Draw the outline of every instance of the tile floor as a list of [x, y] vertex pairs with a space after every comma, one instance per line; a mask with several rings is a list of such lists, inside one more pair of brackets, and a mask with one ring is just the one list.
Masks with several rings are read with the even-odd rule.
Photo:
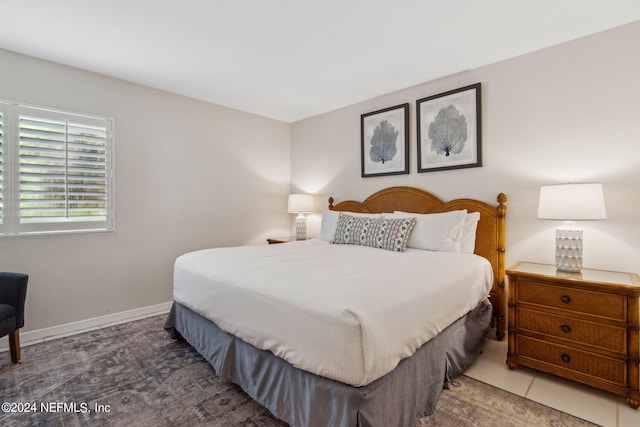
[[636, 410], [631, 409], [623, 398], [576, 383], [530, 369], [522, 367], [510, 371], [505, 363], [507, 351], [507, 340], [498, 341], [493, 338], [488, 338], [481, 356], [464, 374], [470, 377], [545, 405], [605, 427], [640, 427], [640, 408]]

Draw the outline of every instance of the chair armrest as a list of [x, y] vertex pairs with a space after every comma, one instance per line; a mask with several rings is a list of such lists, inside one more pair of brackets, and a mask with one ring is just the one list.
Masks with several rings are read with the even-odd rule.
[[28, 275], [20, 273], [0, 272], [0, 303], [8, 304], [14, 306], [16, 310], [16, 329], [20, 328], [24, 326], [24, 312], [28, 279]]

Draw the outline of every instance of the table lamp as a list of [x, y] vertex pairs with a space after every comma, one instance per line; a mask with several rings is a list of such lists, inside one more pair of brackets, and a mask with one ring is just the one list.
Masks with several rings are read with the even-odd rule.
[[575, 221], [606, 219], [606, 214], [602, 184], [596, 183], [571, 183], [569, 184], [547, 185], [541, 186], [538, 210], [538, 218], [545, 219], [564, 220], [563, 224], [556, 229], [556, 251], [555, 256], [556, 268], [561, 271], [570, 272], [581, 272], [582, 266], [583, 230], [576, 225]]
[[296, 222], [296, 240], [304, 240], [307, 238], [306, 231], [306, 218], [304, 213], [309, 213], [314, 211], [314, 199], [312, 195], [306, 194], [290, 194], [288, 200], [288, 213], [297, 213]]

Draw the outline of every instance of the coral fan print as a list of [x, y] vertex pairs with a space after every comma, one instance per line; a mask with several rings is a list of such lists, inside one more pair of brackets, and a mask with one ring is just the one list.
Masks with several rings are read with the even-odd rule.
[[408, 127], [409, 104], [408, 103], [361, 115], [361, 153], [362, 177], [401, 174], [409, 174], [408, 161]]
[[481, 111], [480, 82], [473, 85], [417, 100], [417, 128], [418, 144], [417, 148], [418, 160], [418, 172], [424, 172], [481, 166]]

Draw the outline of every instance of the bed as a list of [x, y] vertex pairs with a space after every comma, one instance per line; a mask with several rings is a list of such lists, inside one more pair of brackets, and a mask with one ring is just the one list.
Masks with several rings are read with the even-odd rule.
[[[278, 418], [294, 426], [409, 426], [434, 410], [439, 394], [452, 378], [463, 372], [479, 354], [489, 325], [495, 325], [497, 339], [504, 338], [504, 255], [506, 196], [498, 194], [497, 205], [467, 198], [445, 202], [423, 190], [410, 187], [392, 187], [375, 193], [362, 202], [348, 201], [337, 203], [330, 197], [319, 239], [275, 245], [201, 250], [178, 257], [174, 271], [174, 302], [165, 326], [172, 336], [184, 338], [211, 363], [221, 380], [235, 383]], [[439, 224], [455, 223], [456, 239], [418, 239]], [[459, 241], [470, 217], [475, 217], [472, 247]], [[455, 250], [430, 250], [432, 242], [445, 248], [455, 243]], [[393, 235], [381, 250], [382, 239]]]

